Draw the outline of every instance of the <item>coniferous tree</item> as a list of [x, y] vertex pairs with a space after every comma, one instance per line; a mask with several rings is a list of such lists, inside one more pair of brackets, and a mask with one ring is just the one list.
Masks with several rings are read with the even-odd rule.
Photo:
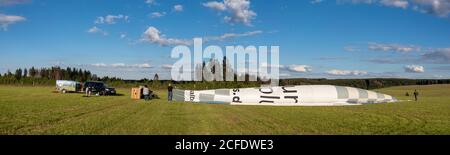
[[29, 76], [33, 78], [36, 77], [36, 72], [37, 72], [35, 68], [34, 69], [34, 65], [29, 71]]
[[28, 70], [25, 68], [23, 72], [23, 77], [26, 77], [24, 78], [28, 77]]
[[154, 76], [153, 80], [156, 81], [160, 80], [159, 79], [159, 75], [156, 73]]
[[15, 78], [17, 79], [21, 79], [23, 72], [22, 74], [22, 69], [18, 68], [20, 69], [16, 69], [15, 74]]

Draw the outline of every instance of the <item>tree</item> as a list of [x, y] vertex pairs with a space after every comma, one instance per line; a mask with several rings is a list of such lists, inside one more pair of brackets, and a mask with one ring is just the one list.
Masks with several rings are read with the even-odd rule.
[[9, 77], [13, 75], [9, 69], [7, 72], [7, 75], [5, 76], [9, 76]]
[[22, 75], [23, 74], [21, 69], [19, 68], [20, 69], [16, 69], [15, 74], [15, 78], [17, 79], [21, 79]]
[[159, 75], [156, 73], [154, 76], [153, 80], [156, 81], [160, 80], [159, 79]]
[[33, 78], [36, 77], [37, 73], [37, 71], [33, 66], [29, 71], [30, 78], [31, 77]]
[[28, 77], [28, 70], [25, 68], [23, 72], [23, 77]]

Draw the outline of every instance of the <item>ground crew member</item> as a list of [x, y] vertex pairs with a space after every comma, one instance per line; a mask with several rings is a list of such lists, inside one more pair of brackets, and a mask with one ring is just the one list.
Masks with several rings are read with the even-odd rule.
[[168, 89], [168, 101], [172, 101], [173, 95], [173, 88], [171, 84], [169, 82]]
[[419, 100], [418, 99], [419, 92], [416, 90], [414, 92], [415, 101]]
[[143, 89], [143, 93], [145, 101], [151, 100], [150, 99], [150, 91], [147, 85], [145, 85]]

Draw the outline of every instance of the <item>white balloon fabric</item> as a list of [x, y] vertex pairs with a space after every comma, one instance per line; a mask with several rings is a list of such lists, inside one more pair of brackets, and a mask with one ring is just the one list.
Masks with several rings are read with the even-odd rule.
[[247, 105], [259, 105], [282, 106], [330, 106], [353, 105], [384, 103], [394, 102], [398, 101], [392, 96], [358, 88], [338, 86], [328, 85], [304, 85], [300, 86], [283, 86], [271, 87], [251, 88], [229, 89], [199, 90], [174, 90], [174, 101], [197, 102], [216, 104]]

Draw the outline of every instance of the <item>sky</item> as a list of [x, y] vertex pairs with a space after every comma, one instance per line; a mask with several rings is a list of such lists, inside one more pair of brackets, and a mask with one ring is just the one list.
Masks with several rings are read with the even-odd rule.
[[248, 46], [280, 46], [280, 75], [284, 78], [302, 77], [307, 78], [450, 78], [450, 0], [444, 0], [270, 0], [265, 1], [247, 0], [75, 0], [0, 0], [0, 73], [19, 68], [61, 66], [87, 69], [100, 76], [114, 76], [126, 79], [152, 78], [155, 73], [159, 74], [161, 79], [170, 79], [170, 68], [178, 59], [170, 58], [172, 48], [178, 45], [192, 46], [192, 38], [201, 37], [208, 40], [204, 45], [233, 46], [239, 45]]

